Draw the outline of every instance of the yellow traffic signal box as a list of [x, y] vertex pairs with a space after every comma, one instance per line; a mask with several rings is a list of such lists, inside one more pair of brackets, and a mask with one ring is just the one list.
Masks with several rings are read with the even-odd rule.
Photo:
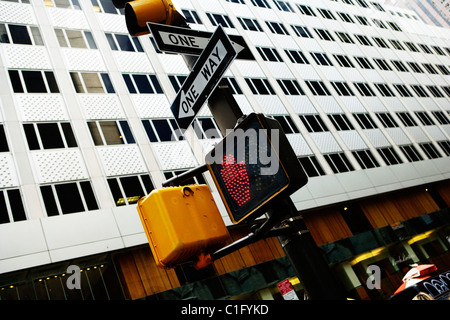
[[158, 266], [162, 268], [171, 268], [185, 262], [204, 259], [207, 254], [223, 247], [228, 243], [230, 236], [221, 216], [208, 185], [190, 185], [181, 187], [171, 187], [155, 190], [138, 202], [137, 209], [146, 233], [153, 255]]

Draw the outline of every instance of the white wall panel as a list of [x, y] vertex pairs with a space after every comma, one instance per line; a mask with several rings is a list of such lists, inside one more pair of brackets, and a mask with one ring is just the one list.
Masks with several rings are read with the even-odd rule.
[[142, 94], [143, 95], [132, 95], [131, 97], [133, 101], [139, 117], [144, 118], [170, 117], [173, 117], [173, 114], [170, 109], [170, 105], [168, 100], [166, 96], [162, 94], [150, 94], [146, 95]]
[[69, 118], [62, 95], [56, 94], [19, 94], [15, 96], [19, 112], [23, 121], [42, 121], [69, 120]]
[[27, 69], [52, 69], [52, 67], [47, 50], [44, 46], [37, 46], [15, 45], [11, 45], [5, 44], [2, 46], [5, 54], [5, 63], [6, 67], [10, 68]]
[[84, 179], [90, 178], [86, 168], [81, 154], [79, 150], [75, 148], [71, 149], [55, 150], [35, 151], [31, 154], [39, 183], [47, 183]]
[[97, 150], [104, 168], [106, 176], [122, 175], [134, 173], [139, 173], [146, 172], [147, 170], [140, 152], [138, 147], [134, 145], [121, 145], [117, 146], [113, 146], [97, 147]]
[[120, 119], [125, 118], [125, 114], [123, 110], [119, 99], [117, 95], [93, 94], [79, 94], [78, 96], [86, 118], [89, 119]]
[[28, 4], [15, 3], [2, 1], [0, 4], [0, 21], [7, 22], [15, 23], [32, 24], [37, 24], [37, 21], [33, 11], [33, 7]]
[[4, 153], [0, 153], [0, 188], [6, 188], [16, 186], [20, 185], [19, 184], [15, 168], [13, 159], [11, 154], [6, 152]]

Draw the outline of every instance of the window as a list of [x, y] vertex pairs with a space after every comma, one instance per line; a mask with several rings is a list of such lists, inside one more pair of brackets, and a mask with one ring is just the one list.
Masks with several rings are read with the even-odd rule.
[[408, 70], [405, 65], [401, 61], [397, 60], [391, 60], [392, 63], [397, 70], [397, 71], [402, 72], [408, 72]]
[[322, 132], [329, 131], [319, 114], [314, 114], [312, 115], [299, 115], [300, 119], [308, 131], [309, 132]]
[[304, 15], [312, 16], [316, 16], [316, 15], [312, 9], [311, 7], [305, 5], [297, 4], [297, 6], [300, 12]]
[[375, 86], [382, 96], [387, 97], [391, 97], [396, 95], [392, 91], [387, 84], [383, 83], [374, 83]]
[[369, 38], [363, 35], [355, 35], [356, 39], [358, 40], [361, 45], [368, 46], [373, 46], [369, 39], [367, 39]]
[[59, 93], [59, 89], [53, 72], [51, 71], [43, 71], [21, 70], [8, 70], [9, 75], [13, 89], [14, 93]]
[[353, 126], [345, 114], [328, 114], [328, 117], [333, 124], [337, 130], [341, 131], [350, 130], [354, 130], [354, 128]]
[[251, 31], [258, 31], [263, 32], [263, 30], [256, 19], [245, 18], [237, 17], [238, 20], [244, 29], [244, 30]]
[[9, 151], [8, 142], [7, 144], [6, 134], [4, 128], [4, 127], [1, 123], [0, 125], [0, 152], [7, 152]]
[[253, 94], [268, 95], [274, 95], [275, 93], [272, 87], [267, 79], [251, 78], [245, 78], [245, 80], [250, 88]]
[[447, 156], [450, 156], [450, 142], [447, 140], [443, 140], [445, 141], [437, 141], [438, 144], [443, 150]]
[[400, 95], [402, 97], [413, 97], [412, 93], [409, 90], [404, 84], [393, 84], [394, 87]]
[[222, 80], [222, 84], [224, 81], [227, 85], [232, 94], [243, 94], [243, 93], [237, 82], [234, 78], [228, 77], [223, 77]]
[[358, 22], [362, 25], [369, 26], [371, 25], [367, 18], [363, 16], [356, 15], [355, 17]]
[[431, 46], [435, 52], [439, 55], [441, 55], [445, 56], [445, 53], [440, 47], [431, 45]]
[[386, 60], [377, 58], [374, 58], [374, 60], [377, 65], [380, 69], [381, 70], [388, 71], [392, 71], [391, 67], [388, 64]]
[[424, 63], [422, 64], [425, 69], [426, 69], [428, 73], [433, 74], [438, 74], [437, 70], [429, 63]]
[[422, 50], [423, 52], [427, 54], [431, 54], [433, 53], [427, 45], [423, 44], [418, 44], [418, 45]]
[[283, 62], [283, 60], [276, 49], [275, 48], [261, 47], [256, 47], [257, 50], [263, 59], [264, 61]]
[[450, 86], [441, 86], [441, 87], [448, 97], [450, 97]]
[[408, 49], [413, 52], [419, 52], [419, 50], [415, 45], [414, 43], [410, 42], [404, 41], [405, 44]]
[[372, 37], [372, 38], [377, 45], [382, 48], [389, 48], [389, 46], [384, 39], [377, 37]]
[[371, 2], [372, 5], [378, 10], [382, 12], [385, 12], [385, 10], [380, 4], [375, 2]]
[[208, 17], [214, 27], [220, 25], [225, 28], [234, 28], [234, 26], [233, 24], [227, 15], [218, 14], [206, 12], [207, 17]]
[[314, 30], [318, 35], [321, 40], [328, 41], [335, 41], [331, 34], [328, 30], [324, 29], [320, 29], [314, 28]]
[[431, 143], [421, 143], [423, 144], [418, 144], [425, 153], [429, 159], [433, 159], [441, 157], [438, 151], [435, 146]]
[[434, 125], [434, 123], [430, 116], [429, 116], [427, 112], [422, 111], [420, 112], [415, 112], [416, 116], [418, 117], [422, 124], [426, 126], [429, 125]]
[[277, 8], [281, 11], [290, 12], [294, 12], [294, 11], [289, 2], [285, 1], [278, 0], [274, 0], [274, 2]]
[[334, 57], [337, 62], [338, 62], [339, 66], [349, 68], [354, 68], [354, 66], [350, 59], [346, 56], [345, 55], [341, 55], [333, 54]]
[[387, 21], [387, 23], [392, 30], [401, 32], [403, 30], [397, 25], [399, 24], [389, 21]]
[[314, 95], [323, 96], [327, 96], [331, 95], [331, 94], [323, 82], [324, 81], [305, 81], [307, 85], [313, 94]]
[[192, 124], [193, 127], [198, 139], [211, 139], [222, 138], [222, 135], [215, 121], [212, 117], [199, 117], [194, 120]]
[[176, 119], [154, 119], [150, 120], [142, 120], [142, 123], [145, 129], [150, 142], [161, 142], [176, 141], [180, 141], [184, 139], [182, 134], [175, 120]]
[[440, 98], [444, 97], [443, 93], [441, 92], [437, 86], [431, 85], [426, 85], [427, 89], [431, 92], [434, 97]]
[[373, 155], [370, 150], [361, 150], [357, 151], [352, 151], [352, 155], [354, 156], [361, 167], [362, 169], [366, 169], [378, 167], [380, 166], [378, 162]]
[[70, 123], [66, 122], [56, 123], [29, 123], [23, 124], [23, 126], [27, 141], [30, 150], [37, 150], [61, 148], [68, 148], [77, 147], [77, 143], [73, 132]]
[[117, 51], [140, 52], [144, 52], [144, 51], [141, 45], [138, 37], [132, 37], [128, 35], [124, 34], [105, 33], [105, 35], [107, 39], [110, 46], [111, 50]]
[[25, 45], [44, 45], [39, 28], [36, 26], [28, 26], [24, 25], [8, 24], [0, 23], [0, 43], [24, 44]]
[[101, 145], [135, 144], [135, 141], [130, 128], [126, 120], [114, 120], [112, 121], [88, 121], [88, 125], [93, 141], [96, 146]]
[[156, 76], [157, 75], [141, 74], [122, 74], [124, 80], [127, 86], [129, 93], [134, 94], [138, 93], [143, 94], [159, 94], [163, 93], [162, 88]]
[[115, 93], [113, 86], [108, 74], [106, 73], [82, 72], [69, 72], [74, 86], [77, 93]]
[[285, 95], [305, 95], [305, 93], [297, 81], [298, 80], [290, 79], [277, 79], [277, 82], [283, 91]]
[[305, 38], [313, 38], [312, 34], [310, 32], [307, 27], [303, 26], [295, 25], [291, 25], [292, 28], [297, 36]]
[[319, 8], [317, 9], [323, 18], [332, 20], [336, 20], [336, 19], [330, 10], [325, 9], [321, 9]]
[[62, 8], [72, 9], [81, 10], [80, 4], [79, 4], [78, 0], [50, 0], [48, 1], [44, 1], [44, 4], [49, 7], [53, 7]]
[[289, 33], [286, 29], [282, 23], [266, 21], [266, 24], [272, 33], [277, 34], [285, 35], [289, 35]]
[[421, 69], [421, 68], [417, 63], [413, 62], [407, 62], [407, 63], [414, 72], [419, 73], [424, 73], [423, 69]]
[[337, 12], [338, 15], [343, 22], [351, 23], [355, 23], [354, 22], [350, 15], [346, 13], [342, 12]]
[[367, 83], [354, 83], [354, 84], [358, 91], [362, 96], [375, 96], [375, 94], [374, 92]]
[[411, 126], [417, 126], [417, 124], [416, 122], [408, 112], [398, 112], [397, 115], [400, 119], [403, 124], [408, 127]]
[[283, 130], [286, 134], [297, 133], [299, 133], [299, 131], [297, 127], [289, 115], [273, 115], [272, 117], [279, 122]]
[[298, 159], [302, 166], [308, 177], [312, 177], [325, 175], [324, 171], [317, 160], [315, 156], [307, 156], [303, 157], [299, 157]]
[[47, 216], [56, 216], [56, 215], [87, 211], [99, 209], [90, 181], [79, 181], [77, 182], [65, 183], [40, 186], [40, 188], [47, 214]]
[[386, 147], [384, 148], [378, 148], [377, 150], [380, 155], [383, 159], [386, 164], [389, 165], [393, 165], [403, 163], [403, 162], [396, 152], [393, 148], [394, 147]]
[[91, 32], [90, 31], [74, 30], [55, 28], [54, 31], [60, 46], [62, 47], [77, 48], [84, 48], [97, 49], [97, 47]]
[[95, 12], [103, 13], [116, 14], [122, 14], [124, 13], [124, 9], [116, 9], [116, 8], [112, 2], [113, 1], [103, 0], [91, 0], [91, 2], [93, 6]]
[[361, 68], [366, 69], [375, 69], [366, 57], [354, 57], [357, 62]]
[[332, 62], [331, 61], [325, 53], [320, 53], [322, 52], [314, 53], [312, 52], [310, 53], [314, 60], [318, 65], [327, 66], [333, 66]]
[[384, 22], [378, 19], [374, 18], [372, 20], [376, 26], [383, 29], [387, 29], [386, 25], [383, 23]]
[[399, 146], [400, 149], [408, 160], [410, 162], [420, 161], [424, 159], [422, 157], [420, 154], [417, 150], [413, 145], [402, 145], [404, 146]]
[[389, 40], [389, 41], [393, 47], [394, 49], [401, 50], [405, 50], [405, 49], [402, 45], [398, 40], [390, 39]]
[[369, 5], [364, 1], [366, 0], [356, 0], [356, 1], [360, 6], [365, 8], [369, 8]]
[[288, 56], [292, 63], [305, 64], [309, 64], [309, 62], [305, 56], [301, 51], [293, 50], [285, 50], [286, 55]]
[[429, 97], [429, 96], [426, 92], [422, 86], [418, 85], [411, 85], [411, 87], [416, 94], [420, 97]]
[[398, 127], [400, 126], [396, 123], [391, 114], [387, 113], [376, 113], [377, 118], [379, 119], [385, 128], [391, 128]]
[[18, 189], [0, 189], [0, 224], [12, 222], [22, 221], [27, 219], [20, 190]]
[[271, 8], [267, 1], [265, 0], [250, 0], [253, 5], [258, 7], [267, 8]]
[[183, 13], [187, 23], [198, 24], [203, 24], [201, 20], [196, 11], [193, 10], [181, 9], [182, 13]]
[[440, 65], [436, 64], [436, 66], [443, 75], [450, 75], [450, 72], [445, 65]]
[[444, 112], [440, 111], [432, 111], [433, 116], [436, 118], [439, 123], [444, 125], [446, 124], [450, 124], [450, 120], [448, 118], [445, 114]]
[[116, 206], [121, 206], [126, 205], [133, 204], [137, 203], [140, 198], [150, 193], [154, 188], [154, 186], [149, 175], [147, 174], [140, 174], [142, 175], [127, 176], [108, 178], [107, 181]]
[[354, 42], [349, 34], [345, 32], [339, 32], [335, 31], [336, 34], [343, 43], [348, 43], [353, 44]]
[[331, 83], [334, 89], [335, 89], [339, 96], [354, 96], [354, 94], [347, 83], [346, 82], [336, 81], [332, 81]]
[[362, 129], [372, 129], [377, 128], [377, 126], [371, 117], [368, 113], [360, 113], [358, 114], [353, 114], [354, 117]]
[[330, 166], [334, 173], [339, 173], [353, 171], [355, 170], [346, 156], [343, 152], [341, 153], [327, 154], [323, 155], [327, 162]]
[[180, 89], [185, 80], [186, 80], [187, 76], [183, 75], [168, 75], [169, 79], [175, 91], [175, 92], [179, 92]]
[[[207, 183], [203, 175], [204, 174], [198, 174], [192, 178], [183, 182], [182, 185], [197, 184], [207, 184]], [[175, 171], [168, 171], [164, 172], [164, 175], [166, 179], [169, 179], [175, 176], [177, 176], [187, 171], [188, 170], [179, 170]]]

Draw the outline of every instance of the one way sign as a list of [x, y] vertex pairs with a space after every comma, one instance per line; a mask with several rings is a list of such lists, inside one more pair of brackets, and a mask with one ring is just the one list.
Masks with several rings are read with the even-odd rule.
[[214, 33], [200, 56], [198, 58], [193, 67], [191, 72], [183, 84], [172, 104], [171, 109], [178, 124], [181, 130], [187, 129], [202, 106], [216, 87], [222, 76], [225, 72], [236, 56], [237, 52], [233, 46], [229, 38], [220, 25]]

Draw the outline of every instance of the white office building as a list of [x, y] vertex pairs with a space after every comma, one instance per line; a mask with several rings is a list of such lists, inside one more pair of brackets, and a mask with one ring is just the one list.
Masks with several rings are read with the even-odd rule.
[[[0, 288], [0, 299], [51, 297], [49, 281], [59, 281], [70, 263], [99, 269], [107, 267], [111, 254], [128, 252], [148, 245], [136, 208], [136, 201], [175, 174], [203, 164], [205, 155], [219, 139], [211, 139], [203, 133], [217, 127], [206, 104], [184, 138], [171, 139], [177, 126], [169, 107], [189, 71], [181, 55], [158, 51], [150, 35], [130, 37], [126, 28], [124, 15], [107, 0], [0, 0]], [[219, 23], [229, 35], [242, 35], [256, 60], [235, 60], [224, 74], [243, 113], [263, 113], [279, 120], [309, 177], [308, 184], [291, 196], [298, 210], [310, 210], [432, 183], [448, 183], [450, 176], [450, 30], [423, 23], [411, 10], [391, 7], [374, 0], [178, 0], [177, 9], [183, 12], [192, 29], [214, 31]], [[209, 172], [195, 180], [210, 186], [226, 225], [232, 225]], [[122, 289], [117, 285], [101, 297], [110, 298]], [[147, 292], [124, 295], [130, 298], [152, 295]], [[90, 272], [91, 293], [95, 291], [93, 276]], [[66, 290], [59, 298], [75, 294]], [[109, 277], [108, 273], [99, 274], [96, 279]], [[37, 288], [47, 280], [47, 287]], [[20, 284], [26, 281], [28, 290]]]

